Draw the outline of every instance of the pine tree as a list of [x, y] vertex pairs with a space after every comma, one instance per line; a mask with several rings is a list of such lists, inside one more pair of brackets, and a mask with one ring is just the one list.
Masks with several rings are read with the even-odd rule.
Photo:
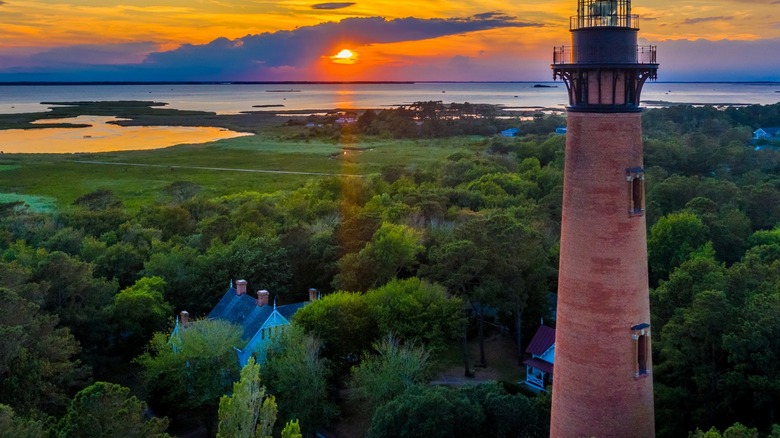
[[276, 421], [277, 409], [274, 397], [266, 394], [265, 387], [260, 385], [260, 366], [255, 362], [254, 358], [250, 358], [242, 370], [239, 381], [234, 383], [232, 396], [225, 395], [221, 397], [219, 407], [219, 421], [217, 438], [266, 438], [271, 436], [273, 425]]

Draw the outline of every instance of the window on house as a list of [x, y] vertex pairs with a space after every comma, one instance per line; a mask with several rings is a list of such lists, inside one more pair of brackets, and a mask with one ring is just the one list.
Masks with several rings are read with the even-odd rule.
[[626, 169], [626, 179], [628, 183], [628, 211], [629, 215], [642, 215], [644, 212], [644, 170], [638, 167]]

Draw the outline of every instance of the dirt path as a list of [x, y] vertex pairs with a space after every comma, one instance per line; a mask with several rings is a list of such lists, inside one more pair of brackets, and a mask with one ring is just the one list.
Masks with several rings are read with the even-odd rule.
[[[464, 374], [464, 368], [462, 364], [446, 369], [437, 374], [431, 384], [453, 385], [457, 386], [467, 384], [477, 384], [487, 381], [495, 380], [518, 381], [524, 377], [525, 367], [519, 365], [515, 346], [512, 339], [507, 336], [496, 335], [486, 338], [485, 343], [485, 355], [488, 366], [484, 368], [470, 366], [470, 370], [475, 376], [467, 378]], [[475, 338], [470, 344], [470, 361], [472, 365], [479, 360], [479, 345]]]
[[355, 177], [366, 177], [363, 175], [329, 173], [294, 171], [273, 170], [253, 169], [227, 168], [215, 167], [186, 166], [174, 165], [116, 162], [94, 161], [88, 160], [71, 160], [71, 162], [82, 164], [107, 165], [142, 167], [164, 168], [175, 169], [204, 170], [240, 172], [259, 173], [282, 174], [301, 175], [324, 176]]

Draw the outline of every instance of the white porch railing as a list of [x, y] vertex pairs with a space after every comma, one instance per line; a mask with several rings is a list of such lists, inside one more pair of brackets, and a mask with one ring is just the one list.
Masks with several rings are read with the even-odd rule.
[[532, 374], [528, 374], [526, 380], [526, 382], [530, 384], [538, 387], [544, 389], [543, 377], [541, 378], [536, 376]]

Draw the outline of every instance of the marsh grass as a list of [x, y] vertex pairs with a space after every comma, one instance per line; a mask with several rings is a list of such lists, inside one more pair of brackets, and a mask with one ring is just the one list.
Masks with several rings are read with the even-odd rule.
[[[268, 113], [256, 113], [225, 116], [202, 112], [171, 110], [153, 106], [151, 102], [97, 102], [65, 107], [56, 107], [49, 113], [0, 115], [0, 129], [42, 126], [29, 124], [33, 120], [70, 117], [84, 114], [95, 115], [109, 115], [132, 119], [120, 123], [129, 125], [216, 126], [246, 132], [255, 132], [253, 136], [240, 137], [201, 144], [183, 145], [148, 151], [105, 152], [89, 154], [0, 154], [0, 192], [20, 194], [54, 200], [54, 206], [68, 205], [80, 196], [99, 189], [112, 190], [129, 208], [136, 208], [159, 199], [160, 190], [176, 181], [187, 181], [201, 185], [205, 196], [216, 196], [243, 191], [272, 192], [300, 187], [309, 179], [326, 177], [322, 175], [265, 173], [260, 171], [281, 171], [340, 175], [344, 174], [365, 176], [378, 173], [388, 165], [414, 166], [442, 161], [455, 152], [472, 149], [485, 139], [464, 137], [430, 140], [397, 140], [351, 136], [343, 138], [307, 139], [295, 138], [295, 134], [304, 132], [305, 127], [283, 127], [285, 118]], [[242, 172], [237, 170], [250, 170], [259, 172]]]

